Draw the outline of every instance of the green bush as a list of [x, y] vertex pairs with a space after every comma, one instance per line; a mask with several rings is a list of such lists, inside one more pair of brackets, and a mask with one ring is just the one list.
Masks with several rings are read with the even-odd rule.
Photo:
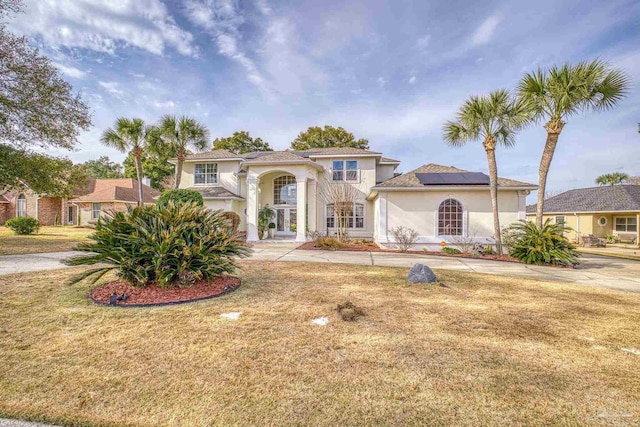
[[510, 255], [527, 264], [533, 264], [537, 265], [546, 264], [566, 265], [573, 266], [579, 263], [578, 259], [579, 255], [575, 248], [563, 234], [570, 229], [562, 224], [551, 223], [550, 219], [545, 222], [542, 228], [538, 228], [534, 222], [522, 220], [518, 223], [512, 225], [510, 228], [512, 232], [513, 240], [510, 245]]
[[157, 198], [157, 204], [163, 206], [167, 206], [170, 200], [176, 204], [182, 204], [191, 202], [195, 203], [199, 206], [204, 206], [204, 201], [202, 195], [198, 192], [194, 190], [182, 189], [174, 189], [165, 191]]
[[41, 225], [37, 219], [32, 217], [25, 216], [23, 217], [17, 217], [7, 220], [5, 224], [8, 228], [12, 230], [15, 234], [20, 235], [29, 235], [38, 232]]
[[444, 247], [440, 250], [445, 253], [453, 255], [462, 254], [462, 251], [456, 248], [448, 247]]
[[154, 283], [161, 287], [188, 286], [201, 279], [210, 280], [223, 273], [232, 273], [236, 268], [234, 257], [247, 257], [251, 251], [238, 233], [228, 223], [221, 211], [211, 211], [205, 207], [192, 204], [176, 204], [170, 201], [167, 206], [130, 207], [126, 212], [111, 213], [97, 222], [95, 233], [90, 237], [94, 242], [80, 244], [75, 250], [89, 252], [91, 254], [67, 259], [67, 265], [104, 265], [75, 277], [72, 281], [77, 282], [91, 276], [96, 281], [109, 271], [116, 270], [118, 276], [135, 286], [143, 287]]
[[315, 243], [316, 247], [327, 250], [338, 250], [344, 247], [344, 244], [338, 239], [334, 237], [318, 237]]

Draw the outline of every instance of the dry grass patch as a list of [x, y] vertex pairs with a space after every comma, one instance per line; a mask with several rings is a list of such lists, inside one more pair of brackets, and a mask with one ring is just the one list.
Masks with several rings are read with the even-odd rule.
[[[572, 425], [640, 422], [640, 356], [621, 351], [619, 347], [640, 347], [640, 295], [519, 279], [438, 270], [437, 274], [449, 287], [409, 285], [404, 281], [407, 269], [321, 264], [243, 262], [242, 287], [224, 298], [189, 305], [139, 309], [93, 307], [86, 299], [90, 285], [63, 285], [73, 270], [0, 277], [0, 415], [51, 421], [100, 425], [394, 425]], [[367, 313], [356, 322], [340, 321], [335, 305], [350, 300]], [[327, 326], [312, 325], [309, 320], [322, 316], [331, 318]], [[220, 313], [242, 311], [239, 320], [222, 319]]]
[[52, 252], [58, 252], [69, 251], [79, 243], [86, 241], [89, 235], [94, 231], [88, 228], [72, 227], [58, 227], [42, 226], [37, 234], [22, 236], [13, 234], [11, 230], [4, 226], [0, 226], [0, 255], [9, 255]]

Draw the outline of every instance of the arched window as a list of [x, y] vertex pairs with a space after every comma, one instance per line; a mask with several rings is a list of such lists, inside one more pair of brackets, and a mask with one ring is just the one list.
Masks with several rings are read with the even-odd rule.
[[274, 179], [274, 200], [273, 205], [295, 205], [297, 202], [297, 193], [296, 178], [291, 175], [285, 175]]
[[454, 199], [447, 199], [440, 204], [438, 212], [438, 235], [451, 236], [458, 236], [463, 235], [463, 209], [461, 203]]
[[26, 198], [24, 194], [20, 194], [17, 199], [16, 204], [16, 216], [19, 217], [23, 217], [27, 215], [26, 208]]

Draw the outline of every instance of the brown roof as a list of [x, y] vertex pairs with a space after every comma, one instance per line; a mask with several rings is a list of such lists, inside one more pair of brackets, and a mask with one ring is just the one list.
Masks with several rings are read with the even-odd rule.
[[380, 162], [401, 163], [399, 162], [401, 161], [390, 158], [385, 157], [381, 157], [380, 160]]
[[[445, 166], [434, 164], [426, 164], [414, 170], [390, 179], [378, 185], [378, 187], [425, 187], [425, 185], [421, 183], [416, 174], [423, 173], [467, 173], [469, 171], [449, 166]], [[498, 177], [498, 186], [507, 187], [530, 187], [535, 188], [535, 185], [515, 180]]]
[[[71, 200], [75, 202], [104, 202], [117, 201], [135, 203], [138, 201], [138, 181], [131, 178], [125, 178], [121, 179], [95, 179], [89, 180], [84, 194]], [[159, 196], [159, 192], [148, 186], [143, 184], [143, 199], [144, 203], [156, 203], [155, 197]]]
[[199, 192], [205, 199], [209, 198], [228, 199], [244, 199], [244, 198], [228, 190], [223, 187], [217, 186], [208, 186], [206, 187], [200, 186], [196, 187], [190, 187], [187, 189]]
[[212, 150], [207, 152], [203, 152], [190, 154], [186, 157], [187, 160], [208, 159], [229, 159], [240, 158], [244, 156], [236, 154], [224, 149], [218, 149], [216, 150]]
[[[549, 198], [544, 201], [544, 213], [598, 212], [635, 211], [640, 211], [640, 185], [616, 185], [614, 186], [605, 186], [575, 189], [564, 192]], [[536, 204], [526, 206], [526, 213], [536, 213]]]
[[381, 153], [369, 150], [351, 147], [327, 147], [325, 148], [315, 148], [306, 150], [294, 151], [295, 153], [305, 157], [316, 155], [338, 155], [361, 154], [381, 154]]
[[[293, 152], [285, 151], [275, 151], [273, 152], [269, 152], [259, 153], [262, 155], [251, 156], [247, 156], [245, 162], [248, 163], [281, 162], [292, 161], [301, 161], [308, 160], [303, 157]], [[247, 153], [250, 154], [257, 154], [255, 153]]]

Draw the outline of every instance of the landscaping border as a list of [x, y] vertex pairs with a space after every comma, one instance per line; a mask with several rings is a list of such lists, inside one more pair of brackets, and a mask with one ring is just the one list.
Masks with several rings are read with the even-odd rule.
[[230, 290], [220, 292], [215, 294], [202, 297], [198, 297], [193, 299], [174, 301], [153, 303], [141, 304], [138, 303], [134, 304], [118, 304], [114, 305], [93, 299], [92, 293], [95, 288], [92, 289], [87, 296], [90, 301], [95, 305], [108, 307], [131, 308], [154, 307], [177, 305], [197, 302], [216, 298], [224, 296], [236, 291], [240, 287], [242, 283], [240, 278], [236, 276], [231, 276], [238, 279], [238, 284]]

